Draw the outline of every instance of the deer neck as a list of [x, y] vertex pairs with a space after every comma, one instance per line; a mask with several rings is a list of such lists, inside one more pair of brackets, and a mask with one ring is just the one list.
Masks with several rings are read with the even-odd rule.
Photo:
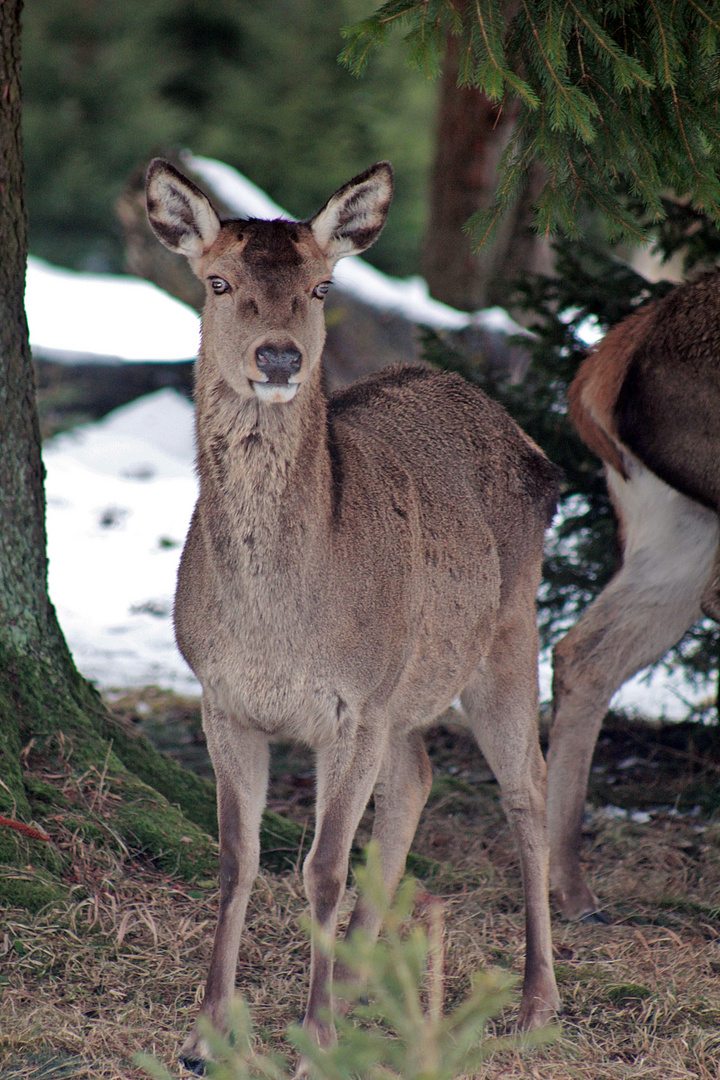
[[[280, 546], [286, 559], [305, 548], [309, 537], [329, 525], [332, 514], [332, 477], [327, 431], [327, 403], [319, 364], [291, 403], [267, 406], [256, 399], [242, 400], [216, 372], [205, 373], [200, 359], [196, 387], [196, 417], [201, 516], [205, 517], [213, 535], [213, 547], [238, 549], [248, 557], [260, 547], [265, 551]], [[293, 539], [304, 541], [293, 549]]]

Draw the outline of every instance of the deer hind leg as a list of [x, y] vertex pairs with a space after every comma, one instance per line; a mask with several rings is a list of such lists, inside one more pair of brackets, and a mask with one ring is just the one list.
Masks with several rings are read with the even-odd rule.
[[[268, 737], [249, 728], [239, 728], [203, 700], [203, 724], [216, 777], [218, 801], [220, 902], [211, 958], [200, 1015], [205, 1017], [221, 1032], [227, 1027], [227, 1008], [234, 991], [238, 953], [250, 892], [258, 870], [260, 849], [259, 838], [261, 819], [266, 797], [269, 760]], [[195, 1027], [181, 1049], [180, 1058], [192, 1071], [202, 1071], [204, 1061], [210, 1056], [207, 1044]]]
[[[317, 756], [317, 802], [315, 839], [303, 867], [305, 889], [309, 901], [312, 923], [310, 985], [304, 1025], [321, 1046], [331, 1046], [336, 1038], [331, 1013], [332, 952], [336, 930], [338, 910], [346, 885], [352, 840], [381, 768], [385, 747], [385, 730], [360, 726], [336, 742], [320, 749]], [[307, 1072], [305, 1062], [300, 1062], [299, 1074]]]
[[720, 545], [716, 551], [714, 562], [710, 577], [706, 585], [701, 598], [701, 607], [703, 614], [720, 624]]
[[[411, 731], [390, 738], [374, 789], [374, 820], [372, 837], [377, 843], [380, 851], [383, 882], [387, 895], [392, 896], [404, 871], [407, 855], [432, 784], [432, 770], [421, 732]], [[382, 917], [366, 897], [360, 896], [352, 913], [346, 933], [346, 940], [359, 929], [372, 939], [378, 935]], [[353, 975], [342, 965], [337, 963], [333, 977], [342, 982], [352, 981]]]
[[565, 918], [577, 919], [597, 911], [597, 900], [584, 880], [580, 866], [581, 830], [589, 772], [595, 743], [611, 697], [624, 682], [642, 668], [662, 657], [700, 614], [700, 596], [709, 577], [718, 540], [718, 517], [669, 487], [637, 463], [628, 482], [609, 468], [607, 480], [622, 520], [625, 537], [624, 566], [554, 650], [553, 716], [548, 757], [548, 814], [551, 849], [551, 886], [555, 900]]
[[526, 955], [522, 1002], [518, 1023], [522, 1028], [535, 1028], [549, 1022], [559, 1010], [560, 1002], [553, 969], [548, 888], [548, 845], [545, 804], [546, 790], [545, 763], [539, 746], [537, 724], [538, 687], [537, 678], [537, 633], [533, 606], [505, 623], [497, 633], [490, 655], [461, 696], [466, 715], [480, 747], [501, 788], [503, 804], [520, 855], [525, 899]]

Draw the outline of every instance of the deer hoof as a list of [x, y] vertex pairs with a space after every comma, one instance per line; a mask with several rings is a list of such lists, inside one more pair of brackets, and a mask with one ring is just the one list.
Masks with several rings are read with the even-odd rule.
[[568, 921], [607, 921], [600, 915], [599, 902], [579, 875], [572, 883], [562, 886], [556, 885], [551, 887], [551, 900], [562, 918]]
[[598, 908], [597, 909], [581, 914], [576, 921], [584, 924], [610, 925], [612, 921], [607, 914]]
[[210, 1052], [206, 1042], [195, 1033], [193, 1033], [188, 1038], [180, 1050], [179, 1059], [183, 1066], [191, 1072], [197, 1075], [204, 1075], [206, 1064], [210, 1057]]
[[517, 1024], [518, 1030], [530, 1031], [542, 1028], [554, 1022], [562, 1014], [562, 1008], [559, 996], [554, 985], [544, 993], [523, 994], [523, 998]]
[[180, 1061], [184, 1068], [194, 1074], [204, 1076], [206, 1063], [204, 1059], [197, 1059], [180, 1054]]

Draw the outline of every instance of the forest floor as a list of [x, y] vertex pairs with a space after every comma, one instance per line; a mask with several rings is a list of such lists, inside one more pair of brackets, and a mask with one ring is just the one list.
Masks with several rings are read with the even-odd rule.
[[[553, 917], [554, 962], [564, 1010], [555, 1039], [546, 1045], [500, 1052], [478, 1073], [489, 1080], [630, 1080], [716, 1080], [720, 1073], [720, 743], [716, 729], [688, 725], [656, 726], [610, 718], [596, 753], [586, 825], [586, 865], [608, 923], [570, 924]], [[217, 906], [216, 880], [185, 882], [162, 873], [134, 853], [113, 851], [61, 830], [54, 836], [72, 865], [71, 901], [30, 915], [21, 909], [4, 910], [0, 927], [0, 1080], [140, 1080], [147, 1075], [131, 1064], [137, 1050], [156, 1055], [175, 1077], [188, 1076], [177, 1063], [177, 1052], [202, 991]], [[473, 742], [450, 716], [426, 736], [436, 778], [412, 850], [444, 864], [441, 876], [420, 886], [442, 901], [445, 938], [445, 1008], [453, 1008], [468, 995], [474, 970], [498, 967], [520, 975], [524, 948], [523, 900], [518, 863], [495, 782]], [[309, 955], [302, 882], [298, 868], [282, 875], [261, 872], [252, 896], [236, 982], [251, 1009], [258, 1044], [287, 1051], [283, 1032], [303, 1014]], [[152, 688], [109, 696], [111, 707], [186, 764], [211, 776], [200, 728], [198, 702]], [[312, 829], [314, 788], [312, 758], [298, 748], [283, 746], [274, 755], [269, 807]], [[511, 1031], [520, 991], [511, 1006], [487, 1025], [491, 1036]], [[105, 799], [102, 777], [86, 778], [92, 801]], [[361, 841], [369, 836], [372, 808], [361, 822]], [[348, 889], [343, 911], [347, 917], [354, 892]]]

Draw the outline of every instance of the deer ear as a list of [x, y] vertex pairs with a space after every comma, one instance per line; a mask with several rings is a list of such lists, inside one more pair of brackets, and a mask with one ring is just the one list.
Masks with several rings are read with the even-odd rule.
[[328, 260], [332, 263], [343, 257], [360, 253], [373, 244], [384, 226], [393, 192], [393, 170], [388, 162], [379, 162], [341, 187], [308, 223], [319, 246]]
[[200, 189], [164, 159], [156, 158], [151, 163], [147, 171], [146, 192], [147, 210], [149, 221], [158, 239], [169, 249], [190, 259], [198, 258], [210, 249], [220, 231], [221, 223], [210, 202]]

